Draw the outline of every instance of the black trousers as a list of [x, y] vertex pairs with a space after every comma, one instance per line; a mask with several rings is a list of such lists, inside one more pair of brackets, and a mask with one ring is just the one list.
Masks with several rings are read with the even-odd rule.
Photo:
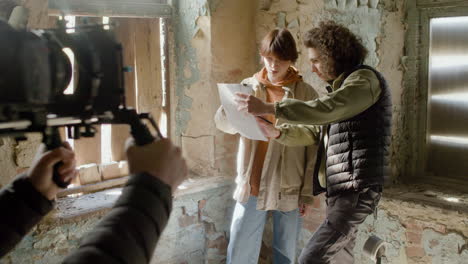
[[330, 197], [327, 198], [327, 217], [315, 232], [302, 251], [299, 260], [299, 264], [313, 264], [332, 263], [343, 264], [354, 263], [353, 250], [359, 224], [364, 222], [368, 215], [373, 214], [381, 196], [381, 187], [370, 187], [358, 192], [350, 192]]

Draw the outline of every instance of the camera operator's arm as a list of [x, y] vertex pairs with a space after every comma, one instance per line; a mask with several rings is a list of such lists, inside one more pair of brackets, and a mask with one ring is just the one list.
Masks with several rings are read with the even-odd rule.
[[21, 240], [23, 236], [45, 216], [53, 207], [53, 201], [60, 188], [52, 182], [52, 176], [53, 166], [58, 162], [62, 161], [63, 165], [59, 167], [59, 173], [63, 181], [69, 181], [76, 175], [74, 154], [67, 144], [66, 147], [62, 147], [45, 153], [40, 149], [36, 158], [29, 172], [19, 176], [12, 182], [0, 191], [0, 211], [4, 212], [0, 218], [0, 257], [4, 256], [9, 251]]
[[65, 259], [63, 263], [129, 263], [133, 264], [144, 263], [149, 263], [154, 251], [157, 242], [168, 221], [172, 205], [172, 193], [183, 180], [187, 173], [187, 166], [181, 155], [180, 149], [176, 147], [167, 139], [163, 139], [144, 146], [136, 146], [132, 144], [127, 149], [127, 153], [130, 171], [133, 175], [124, 188], [120, 197], [111, 211], [82, 241], [80, 247]]

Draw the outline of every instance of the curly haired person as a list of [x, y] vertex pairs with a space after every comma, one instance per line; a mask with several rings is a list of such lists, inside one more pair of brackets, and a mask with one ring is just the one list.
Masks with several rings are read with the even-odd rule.
[[239, 94], [239, 108], [254, 115], [274, 114], [278, 118], [286, 119], [288, 123], [308, 125], [322, 125], [321, 135], [315, 138], [306, 137], [302, 138], [302, 144], [307, 145], [319, 140], [319, 148], [315, 170], [313, 174], [313, 192], [315, 196], [325, 191], [327, 199], [327, 215], [325, 220], [315, 232], [304, 248], [299, 259], [299, 263], [354, 263], [353, 251], [358, 227], [375, 209], [380, 199], [385, 176], [388, 175], [391, 132], [392, 108], [390, 91], [383, 76], [371, 66], [362, 65], [368, 52], [359, 39], [349, 29], [332, 21], [327, 21], [308, 31], [304, 39], [312, 71], [321, 79], [327, 83], [328, 94], [317, 99], [308, 101], [285, 99], [280, 102], [269, 103], [253, 96]]

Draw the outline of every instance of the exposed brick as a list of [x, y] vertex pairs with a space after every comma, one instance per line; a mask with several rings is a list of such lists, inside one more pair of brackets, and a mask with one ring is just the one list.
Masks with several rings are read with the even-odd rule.
[[410, 232], [406, 232], [406, 236], [409, 243], [410, 242], [412, 244], [420, 245], [421, 243], [422, 238], [422, 234], [420, 233]]
[[435, 223], [429, 223], [425, 226], [428, 228], [432, 229], [437, 232], [444, 234], [447, 232], [446, 227], [446, 225]]
[[186, 214], [185, 207], [183, 207], [181, 208], [182, 212], [182, 215], [178, 218], [178, 222], [180, 227], [185, 227], [199, 223], [198, 222], [198, 217], [194, 215], [190, 215]]
[[421, 257], [425, 256], [425, 252], [423, 248], [421, 247], [413, 246], [409, 246], [411, 247], [406, 247], [406, 252], [407, 256], [411, 258], [412, 257]]
[[205, 229], [205, 233], [209, 235], [212, 235], [218, 233], [216, 232], [216, 228], [214, 224], [215, 223], [210, 223], [210, 222], [205, 221], [203, 222]]
[[420, 221], [413, 219], [409, 219], [408, 221], [404, 222], [402, 222], [402, 225], [406, 228], [408, 232], [418, 233], [422, 233], [423, 227], [423, 223], [420, 222]]
[[429, 243], [430, 248], [433, 248], [439, 245], [439, 241], [434, 239], [435, 240], [431, 240]]
[[207, 240], [207, 245], [206, 243], [207, 248], [211, 248], [213, 249], [215, 248], [219, 250], [220, 251], [219, 254], [225, 255], [227, 250], [228, 243], [227, 239], [223, 236], [221, 236], [214, 240]]
[[199, 201], [198, 202], [198, 207], [200, 210], [204, 208], [206, 204], [206, 200], [201, 200]]

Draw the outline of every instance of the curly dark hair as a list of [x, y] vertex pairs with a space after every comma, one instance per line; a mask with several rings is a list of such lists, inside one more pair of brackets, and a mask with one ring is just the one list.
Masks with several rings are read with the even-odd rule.
[[347, 28], [332, 21], [322, 21], [318, 27], [313, 28], [306, 33], [304, 37], [304, 45], [308, 48], [315, 48], [320, 55], [319, 59], [322, 61], [323, 69], [327, 74], [337, 77], [342, 73], [350, 71], [359, 65], [363, 63], [367, 55], [368, 51], [363, 45], [361, 40]]

